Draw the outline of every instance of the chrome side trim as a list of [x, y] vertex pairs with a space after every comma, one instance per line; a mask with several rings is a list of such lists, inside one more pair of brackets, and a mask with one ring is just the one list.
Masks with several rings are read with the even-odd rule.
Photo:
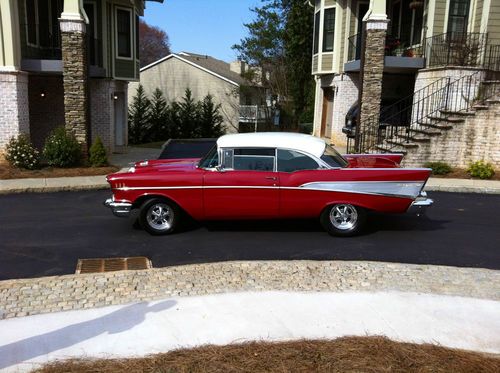
[[408, 198], [415, 199], [419, 194], [425, 182], [421, 181], [412, 182], [408, 181], [359, 181], [355, 182], [341, 181], [336, 182], [316, 182], [306, 183], [296, 187], [264, 186], [176, 186], [154, 187], [124, 187], [115, 189], [124, 191], [131, 190], [170, 190], [193, 189], [273, 189], [296, 190], [309, 190], [329, 192], [336, 192], [362, 194], [376, 195], [401, 198]]
[[418, 196], [423, 186], [424, 182], [389, 182], [381, 181], [375, 182], [314, 182], [305, 184], [301, 186], [302, 188], [318, 190], [367, 194], [371, 194], [391, 196], [414, 199]]

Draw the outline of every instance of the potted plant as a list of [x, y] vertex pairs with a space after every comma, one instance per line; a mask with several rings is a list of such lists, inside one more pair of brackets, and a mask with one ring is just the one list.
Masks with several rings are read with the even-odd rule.
[[414, 0], [409, 3], [409, 8], [413, 10], [414, 9], [420, 8], [423, 7], [424, 3], [423, 1], [419, 0]]

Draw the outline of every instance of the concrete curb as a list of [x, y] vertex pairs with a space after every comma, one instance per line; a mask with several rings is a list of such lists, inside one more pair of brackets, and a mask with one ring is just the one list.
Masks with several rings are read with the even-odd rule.
[[388, 291], [427, 293], [500, 300], [500, 271], [477, 268], [459, 268], [446, 266], [360, 261], [293, 261], [234, 261], [184, 265], [150, 269], [71, 275], [0, 281], [0, 319], [52, 312], [93, 308], [142, 301], [149, 301], [176, 296], [190, 296], [233, 292], [264, 291], [336, 292], [359, 291], [367, 292]]
[[460, 193], [468, 193], [491, 194], [500, 194], [500, 181], [494, 180], [458, 179], [430, 178], [425, 187], [425, 191], [436, 191]]
[[50, 178], [34, 178], [20, 179], [0, 180], [0, 194], [8, 194], [32, 192], [48, 192], [71, 191], [94, 190], [105, 189], [109, 188], [109, 184], [106, 182], [105, 175], [99, 176], [72, 177]]

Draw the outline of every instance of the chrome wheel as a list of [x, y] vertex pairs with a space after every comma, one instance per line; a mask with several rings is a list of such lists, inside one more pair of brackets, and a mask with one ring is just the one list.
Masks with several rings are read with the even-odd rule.
[[174, 212], [171, 207], [164, 203], [153, 203], [148, 209], [146, 215], [147, 224], [156, 230], [160, 231], [167, 230], [171, 229], [174, 219]]
[[329, 214], [329, 218], [332, 225], [336, 228], [340, 230], [349, 230], [353, 228], [356, 224], [358, 219], [358, 215], [357, 211], [355, 207], [349, 204], [339, 204], [332, 207]]

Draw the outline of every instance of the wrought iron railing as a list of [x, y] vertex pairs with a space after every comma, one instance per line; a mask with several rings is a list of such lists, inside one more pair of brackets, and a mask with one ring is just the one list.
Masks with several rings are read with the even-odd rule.
[[[415, 45], [411, 46], [409, 42], [400, 39], [392, 36], [388, 35], [385, 41], [385, 55], [388, 56], [415, 57], [421, 57], [423, 54], [423, 49], [422, 45]], [[348, 61], [360, 60], [361, 54], [362, 33], [357, 34], [353, 35], [348, 38]]]
[[487, 49], [488, 37], [487, 33], [479, 33], [473, 32], [469, 33], [457, 32], [449, 32], [430, 37], [425, 40], [426, 67], [451, 66], [480, 67], [484, 66], [484, 60]]
[[[61, 43], [60, 32], [59, 32], [44, 34], [46, 35], [39, 35], [36, 43], [29, 43], [26, 41], [22, 44], [21, 53], [23, 59], [36, 59], [57, 60], [61, 60]], [[20, 24], [21, 29], [26, 30], [28, 29], [26, 24]]]
[[[394, 114], [388, 116], [387, 123], [381, 123], [379, 118], [370, 117], [362, 121], [355, 139], [347, 139], [348, 152], [356, 152], [363, 153], [391, 151], [396, 148], [410, 143], [419, 136], [431, 134], [433, 128], [438, 127], [435, 123], [446, 119], [454, 113], [468, 111], [475, 105], [499, 94], [500, 84], [496, 81], [490, 81], [484, 84], [482, 70], [472, 74], [452, 81], [449, 77], [441, 79], [388, 107], [383, 110], [390, 112], [394, 110]], [[402, 123], [395, 123], [402, 119]], [[405, 108], [399, 110], [400, 106]]]
[[495, 71], [500, 71], [500, 45], [489, 45], [486, 51], [485, 58], [485, 62], [484, 67], [487, 69]]

